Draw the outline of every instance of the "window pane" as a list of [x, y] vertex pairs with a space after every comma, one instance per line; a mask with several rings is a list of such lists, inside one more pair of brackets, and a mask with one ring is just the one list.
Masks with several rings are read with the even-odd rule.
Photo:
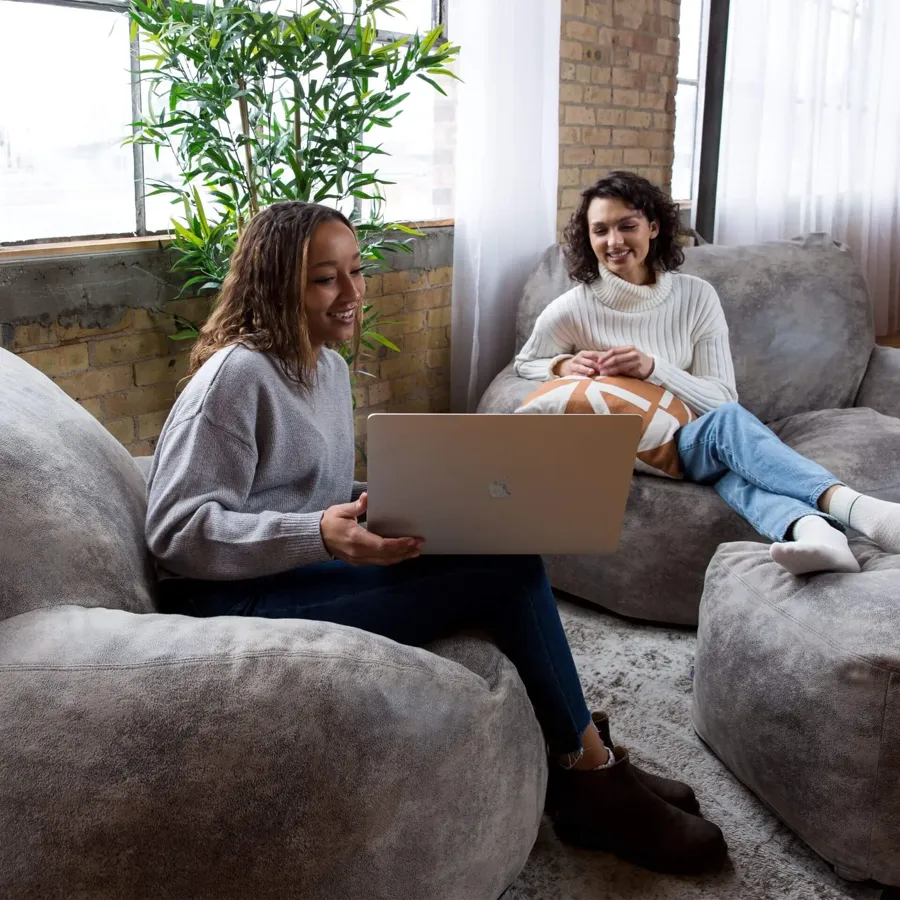
[[672, 195], [675, 200], [692, 200], [693, 170], [696, 130], [697, 86], [679, 83], [676, 95], [676, 124], [674, 142], [674, 157], [672, 177]]
[[413, 78], [403, 87], [410, 95], [401, 106], [403, 111], [390, 128], [375, 128], [365, 138], [366, 144], [380, 146], [391, 156], [372, 156], [368, 162], [367, 171], [377, 169], [382, 178], [395, 183], [384, 187], [386, 202], [383, 212], [386, 218], [395, 221], [420, 221], [453, 217], [453, 192], [455, 180], [455, 145], [456, 141], [455, 84], [447, 79], [439, 80], [447, 94], [446, 98], [421, 79]]
[[[376, 13], [376, 24], [379, 30], [405, 33], [426, 32], [432, 29], [432, 0], [397, 0], [394, 5], [399, 13], [394, 16], [383, 10]], [[342, 8], [350, 13], [355, 7], [354, 0], [340, 0]]]
[[700, 64], [701, 33], [703, 0], [681, 0], [680, 23], [679, 35], [680, 43], [678, 71], [678, 77], [695, 81], [699, 78]]
[[119, 145], [128, 134], [131, 118], [128, 22], [120, 13], [28, 4], [0, 0], [0, 93], [0, 241], [133, 232], [135, 227], [132, 149]]

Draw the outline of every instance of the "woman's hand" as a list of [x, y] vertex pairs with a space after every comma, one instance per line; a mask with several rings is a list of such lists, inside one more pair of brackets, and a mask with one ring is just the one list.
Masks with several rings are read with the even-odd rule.
[[614, 347], [599, 356], [597, 374], [603, 377], [631, 377], [644, 380], [652, 374], [656, 363], [653, 358], [632, 346]]
[[555, 374], [562, 377], [574, 375], [593, 377], [599, 374], [599, 361], [604, 354], [597, 351], [580, 351], [574, 357], [561, 361], [555, 368]]
[[367, 508], [367, 493], [363, 493], [356, 502], [329, 507], [323, 514], [320, 528], [325, 549], [334, 557], [353, 565], [372, 565], [389, 566], [417, 557], [424, 542], [417, 538], [381, 538], [358, 525], [358, 518], [364, 514]]

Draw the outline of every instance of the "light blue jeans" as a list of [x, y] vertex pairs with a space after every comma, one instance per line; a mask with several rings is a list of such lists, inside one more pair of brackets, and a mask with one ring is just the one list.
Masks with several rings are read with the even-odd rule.
[[838, 522], [819, 510], [817, 504], [822, 494], [831, 487], [843, 483], [825, 469], [791, 449], [753, 415], [736, 403], [729, 403], [706, 414], [681, 429], [676, 438], [686, 480], [712, 486], [729, 506], [741, 515], [761, 534], [773, 541], [788, 539], [792, 524], [803, 516], [820, 515], [842, 531]]

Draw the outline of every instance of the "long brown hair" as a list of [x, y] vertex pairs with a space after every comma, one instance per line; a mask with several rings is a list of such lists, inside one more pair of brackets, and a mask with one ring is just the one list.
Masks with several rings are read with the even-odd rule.
[[591, 245], [587, 214], [591, 203], [597, 198], [614, 198], [643, 213], [648, 222], [658, 221], [659, 233], [651, 242], [646, 261], [647, 268], [656, 273], [676, 270], [684, 263], [684, 255], [678, 237], [682, 231], [677, 204], [658, 187], [645, 178], [629, 171], [613, 171], [583, 192], [579, 206], [572, 217], [564, 233], [569, 273], [572, 280], [590, 284], [599, 277], [598, 260]]
[[[289, 201], [274, 204], [256, 214], [238, 241], [215, 308], [202, 328], [191, 353], [189, 375], [193, 375], [216, 351], [243, 340], [255, 350], [272, 353], [278, 360], [286, 376], [302, 385], [309, 385], [315, 378], [316, 356], [311, 345], [304, 309], [306, 288], [308, 247], [315, 228], [325, 221], [339, 221], [355, 233], [352, 223], [337, 210], [317, 204]], [[359, 341], [360, 315], [358, 310], [354, 338], [354, 358]]]

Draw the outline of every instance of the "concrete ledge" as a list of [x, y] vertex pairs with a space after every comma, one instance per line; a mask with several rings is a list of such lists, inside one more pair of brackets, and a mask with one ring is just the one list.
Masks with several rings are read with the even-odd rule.
[[[121, 318], [123, 308], [156, 308], [176, 297], [184, 280], [170, 273], [170, 258], [166, 250], [149, 250], [108, 252], [78, 256], [25, 258], [0, 262], [0, 324], [11, 325], [57, 321], [88, 328], [109, 326]], [[428, 270], [453, 265], [453, 227], [423, 229], [425, 236], [414, 240], [412, 253], [391, 253], [385, 271]]]

